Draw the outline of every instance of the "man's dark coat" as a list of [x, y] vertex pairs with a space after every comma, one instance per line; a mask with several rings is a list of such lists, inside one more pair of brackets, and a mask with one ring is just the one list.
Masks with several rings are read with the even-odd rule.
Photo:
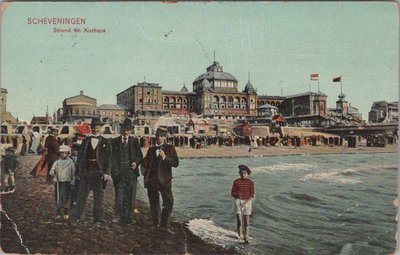
[[162, 186], [168, 185], [172, 179], [172, 167], [178, 167], [179, 163], [179, 159], [174, 146], [167, 144], [161, 145], [161, 149], [165, 152], [166, 156], [165, 160], [162, 160], [162, 158], [156, 156], [156, 150], [159, 149], [155, 146], [149, 148], [145, 157], [143, 160], [143, 165], [145, 169], [144, 175], [145, 185], [150, 175], [150, 171], [157, 171], [156, 175]]
[[[111, 169], [111, 145], [110, 140], [103, 137], [99, 135], [98, 140], [99, 140], [96, 149], [96, 157], [100, 172], [100, 173], [110, 175]], [[92, 136], [87, 136], [82, 142], [78, 156], [77, 163], [78, 167], [77, 172], [79, 177], [82, 178], [85, 176], [86, 169], [87, 155], [87, 147], [91, 142]]]
[[[122, 135], [117, 137], [112, 139], [111, 143], [112, 147], [112, 162], [111, 175], [112, 179], [117, 179], [123, 181], [129, 181], [133, 178], [135, 178], [139, 176], [138, 168], [127, 173], [121, 173], [122, 169], [121, 168], [121, 152], [123, 145], [122, 139]], [[138, 167], [143, 158], [143, 155], [137, 138], [130, 136], [127, 143], [129, 165], [130, 167], [134, 161]]]

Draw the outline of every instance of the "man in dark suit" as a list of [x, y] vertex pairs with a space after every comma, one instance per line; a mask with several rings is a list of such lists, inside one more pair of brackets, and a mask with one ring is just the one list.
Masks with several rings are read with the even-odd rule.
[[98, 118], [92, 118], [91, 127], [92, 134], [87, 135], [85, 139], [82, 142], [78, 156], [77, 163], [78, 168], [77, 171], [77, 175], [80, 180], [78, 189], [77, 208], [71, 220], [71, 224], [76, 224], [82, 217], [84, 211], [87, 198], [90, 190], [92, 190], [94, 202], [93, 210], [94, 220], [97, 226], [105, 222], [103, 218], [103, 206], [102, 206], [104, 194], [104, 186], [109, 177], [111, 169], [111, 147], [110, 140], [100, 136], [100, 131], [102, 124]]
[[115, 205], [117, 217], [113, 219], [114, 223], [118, 222], [122, 224], [129, 224], [134, 223], [132, 216], [132, 206], [135, 202], [136, 197], [137, 179], [139, 175], [138, 167], [143, 158], [143, 155], [137, 138], [130, 136], [133, 128], [131, 119], [125, 119], [121, 125], [120, 123], [121, 131], [121, 135], [111, 140], [112, 148], [112, 161], [111, 176], [113, 180], [115, 191], [115, 199], [116, 197]]
[[[179, 163], [179, 159], [174, 146], [165, 143], [167, 132], [167, 128], [157, 128], [156, 137], [156, 146], [150, 147], [143, 161], [145, 186], [147, 189], [150, 205], [150, 209], [153, 222], [153, 227], [156, 228], [160, 226], [165, 230], [171, 233], [169, 229], [170, 225], [170, 218], [173, 206], [173, 194], [171, 189], [172, 183], [172, 167], [178, 167]], [[161, 214], [161, 223], [160, 220], [160, 193], [163, 201], [162, 205], [163, 207]]]

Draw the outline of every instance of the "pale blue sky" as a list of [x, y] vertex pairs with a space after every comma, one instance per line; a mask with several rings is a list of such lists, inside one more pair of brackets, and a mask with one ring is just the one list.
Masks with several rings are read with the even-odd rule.
[[[285, 96], [309, 91], [310, 83], [313, 91], [317, 91], [317, 82], [309, 82], [311, 73], [320, 73], [320, 90], [328, 95], [328, 106], [334, 107], [340, 90], [339, 83], [332, 83], [333, 76], [342, 75], [343, 88], [348, 100], [362, 113], [365, 120], [374, 100], [398, 101], [399, 36], [397, 4], [389, 2], [306, 2], [299, 3], [271, 2], [204, 2], [167, 4], [155, 2], [150, 3], [130, 2], [109, 3], [105, 2], [91, 3], [9, 3], [2, 18], [1, 37], [1, 87], [8, 89], [8, 110], [21, 119], [30, 120], [33, 114], [44, 115], [48, 104], [50, 115], [61, 106], [64, 98], [78, 95], [80, 90], [98, 100], [98, 105], [106, 103], [116, 104], [116, 94], [144, 79], [149, 82], [159, 83], [165, 90], [180, 90], [184, 82], [191, 92], [193, 79], [204, 72], [213, 59], [213, 51], [216, 50], [216, 60], [224, 66], [224, 70], [238, 79], [240, 91], [244, 88], [250, 70], [252, 83], [258, 90], [258, 94], [281, 95], [281, 86]], [[27, 17], [84, 17], [87, 25], [27, 25]], [[99, 34], [77, 33], [53, 33], [53, 27], [66, 28], [106, 28], [106, 33]], [[172, 30], [168, 37], [163, 36]]]

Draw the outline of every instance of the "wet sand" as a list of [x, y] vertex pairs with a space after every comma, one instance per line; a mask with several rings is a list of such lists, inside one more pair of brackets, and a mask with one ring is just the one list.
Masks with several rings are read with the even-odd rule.
[[[176, 148], [178, 154], [180, 158], [216, 158], [251, 157], [273, 156], [286, 155], [320, 154], [341, 154], [352, 153], [356, 154], [367, 153], [392, 153], [397, 152], [397, 144], [386, 145], [386, 147], [368, 147], [363, 144], [354, 148], [349, 148], [346, 146], [336, 146], [332, 147], [326, 146], [303, 146], [299, 147], [287, 146], [265, 147], [252, 148], [250, 153], [249, 150], [250, 146], [222, 146], [220, 147], [213, 145], [201, 149], [185, 148]], [[148, 150], [144, 149], [144, 153]]]

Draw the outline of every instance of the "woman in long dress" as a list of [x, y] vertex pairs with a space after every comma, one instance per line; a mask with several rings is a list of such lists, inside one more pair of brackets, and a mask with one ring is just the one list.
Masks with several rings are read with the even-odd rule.
[[46, 138], [44, 148], [44, 152], [38, 163], [35, 166], [30, 173], [31, 175], [36, 176], [45, 176], [46, 178], [46, 183], [50, 182], [49, 170], [50, 170], [53, 164], [59, 157], [58, 152], [59, 154], [59, 149], [60, 147], [58, 142], [56, 136], [58, 133], [58, 129], [52, 128], [51, 127], [51, 132], [49, 136]]

